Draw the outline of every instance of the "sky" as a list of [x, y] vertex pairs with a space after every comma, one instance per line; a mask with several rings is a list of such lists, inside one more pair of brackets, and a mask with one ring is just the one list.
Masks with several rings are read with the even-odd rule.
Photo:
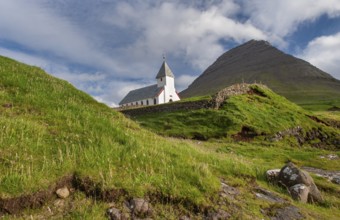
[[52, 75], [68, 81], [78, 88], [89, 94], [99, 101], [115, 107], [130, 90], [157, 83], [155, 77], [163, 61], [163, 53], [175, 76], [177, 90], [182, 91], [223, 53], [238, 45], [253, 39], [267, 41], [280, 50], [305, 60], [340, 80], [340, 0], [157, 0], [17, 0], [0, 0], [0, 55], [7, 56], [28, 64], [40, 67]]

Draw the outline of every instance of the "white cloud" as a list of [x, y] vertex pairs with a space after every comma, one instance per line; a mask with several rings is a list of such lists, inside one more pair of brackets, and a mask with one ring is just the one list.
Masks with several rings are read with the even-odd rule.
[[234, 15], [239, 8], [231, 1], [223, 1], [216, 5], [211, 5], [203, 10], [179, 3], [165, 2], [160, 3], [153, 6], [146, 4], [134, 4], [122, 3], [118, 4], [113, 17], [105, 16], [105, 21], [109, 22], [120, 27], [128, 25], [133, 29], [140, 30], [139, 35], [135, 42], [122, 49], [122, 53], [139, 60], [150, 60], [154, 57], [160, 56], [163, 51], [175, 57], [182, 57], [189, 63], [196, 68], [203, 70], [225, 50], [220, 40], [233, 40], [239, 42], [252, 39], [266, 39], [266, 35], [249, 23], [242, 23], [227, 17]]
[[272, 41], [279, 44], [284, 47], [284, 38], [295, 32], [301, 24], [308, 22], [312, 22], [319, 17], [324, 14], [328, 15], [330, 17], [340, 16], [340, 1], [336, 0], [312, 0], [314, 1], [306, 0], [252, 0], [254, 1], [243, 0], [244, 9], [244, 13], [249, 16], [249, 22], [267, 33]]
[[308, 44], [305, 50], [300, 54], [296, 55], [308, 61], [314, 65], [331, 74], [336, 78], [340, 79], [340, 31], [336, 34], [328, 36], [324, 36], [318, 37], [310, 42]]
[[97, 48], [92, 43], [87, 37], [87, 33], [74, 25], [66, 18], [58, 15], [48, 8], [43, 6], [42, 1], [9, 0], [11, 1], [0, 1], [0, 39], [9, 40], [32, 50], [42, 53], [47, 52], [53, 54], [53, 55], [69, 61], [99, 67], [108, 70], [119, 70], [119, 65], [109, 58]]
[[197, 77], [196, 76], [188, 75], [182, 74], [184, 75], [178, 76], [180, 77], [175, 78], [176, 88], [177, 91], [179, 92], [187, 88], [189, 84], [190, 85]]
[[0, 55], [15, 59], [18, 61], [28, 64], [32, 65], [45, 69], [47, 69], [49, 65], [47, 64], [50, 63], [46, 60], [36, 56], [27, 54], [22, 52], [12, 50], [8, 50], [8, 49], [0, 47]]

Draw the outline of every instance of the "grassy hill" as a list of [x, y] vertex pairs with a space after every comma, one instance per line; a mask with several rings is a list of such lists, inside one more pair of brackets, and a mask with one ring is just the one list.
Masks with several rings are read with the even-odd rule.
[[[340, 156], [339, 152], [308, 147], [299, 148], [293, 143], [286, 146], [286, 142], [262, 143], [207, 142], [203, 143], [161, 137], [142, 128], [136, 123], [126, 118], [121, 114], [98, 102], [66, 82], [53, 77], [36, 67], [29, 66], [1, 56], [0, 57], [0, 213], [4, 219], [51, 218], [76, 219], [107, 219], [104, 211], [113, 204], [120, 210], [126, 209], [125, 203], [133, 198], [141, 197], [149, 200], [153, 207], [152, 218], [157, 219], [177, 219], [181, 216], [189, 216], [193, 219], [202, 219], [217, 210], [225, 210], [235, 219], [269, 218], [275, 214], [275, 210], [290, 205], [296, 206], [304, 216], [313, 219], [337, 219], [340, 215], [340, 187], [321, 179], [317, 183], [322, 187], [325, 203], [318, 205], [301, 204], [290, 199], [286, 193], [275, 186], [267, 184], [264, 175], [265, 170], [282, 166], [288, 160], [292, 160], [301, 166], [315, 164], [324, 169], [339, 169], [340, 161], [320, 160], [319, 155], [336, 154]], [[254, 189], [259, 186], [271, 190], [281, 197], [287, 199], [285, 203], [279, 205], [254, 197]], [[225, 198], [220, 202], [221, 181], [240, 191], [236, 198]], [[65, 185], [71, 188], [71, 197], [61, 201], [55, 196], [55, 189]]]
[[305, 61], [284, 53], [268, 43], [269, 42], [252, 40], [232, 49], [223, 54], [210, 66], [185, 90], [180, 93], [180, 96], [184, 98], [205, 95], [211, 95], [224, 88], [231, 85], [244, 82], [249, 83], [261, 82], [265, 84], [275, 92], [294, 102], [311, 109], [327, 109], [335, 106], [340, 107], [340, 81]]
[[[278, 132], [289, 133], [295, 133], [290, 136], [300, 136], [301, 139], [305, 139], [315, 133], [319, 133], [305, 142], [312, 142], [316, 145], [321, 144], [340, 147], [340, 134], [339, 130], [330, 126], [326, 126], [327, 122], [321, 120], [314, 116], [312, 112], [307, 111], [283, 97], [276, 94], [265, 86], [257, 84], [252, 85], [244, 84], [240, 84], [224, 89], [225, 92], [231, 91], [233, 94], [239, 90], [245, 90], [240, 94], [227, 96], [223, 99], [219, 108], [203, 107], [201, 109], [189, 111], [174, 111], [166, 113], [151, 113], [138, 116], [134, 118], [144, 126], [159, 134], [177, 137], [200, 139], [206, 140], [212, 138], [227, 138], [240, 139], [254, 138], [269, 139], [275, 136]], [[212, 103], [219, 97], [221, 92], [210, 98]], [[301, 132], [291, 131], [297, 128], [301, 128]], [[327, 135], [327, 140], [322, 138]], [[190, 98], [187, 102], [191, 102]]]

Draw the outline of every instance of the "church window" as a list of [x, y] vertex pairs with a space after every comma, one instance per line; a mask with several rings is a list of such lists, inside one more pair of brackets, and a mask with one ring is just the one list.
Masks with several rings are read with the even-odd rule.
[[143, 101], [141, 101], [141, 105], [143, 105]]
[[147, 100], [146, 103], [146, 105], [149, 105], [149, 100]]
[[162, 81], [162, 78], [160, 78], [160, 81]]
[[154, 105], [156, 105], [157, 101], [155, 97], [154, 100]]

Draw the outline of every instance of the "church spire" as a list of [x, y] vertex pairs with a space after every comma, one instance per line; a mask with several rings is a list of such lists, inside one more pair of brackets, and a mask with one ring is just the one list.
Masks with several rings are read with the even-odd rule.
[[162, 65], [156, 77], [156, 79], [160, 79], [159, 78], [167, 76], [170, 77], [174, 78], [174, 76], [170, 68], [166, 62], [165, 57], [166, 56], [163, 56], [163, 60], [164, 60]]

